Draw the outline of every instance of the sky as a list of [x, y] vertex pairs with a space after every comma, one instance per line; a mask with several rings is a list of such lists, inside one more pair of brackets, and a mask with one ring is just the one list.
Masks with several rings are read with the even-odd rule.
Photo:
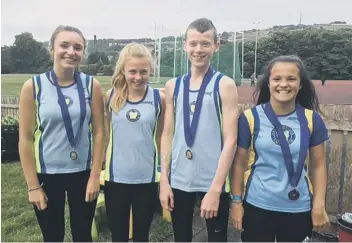
[[14, 36], [23, 32], [31, 32], [37, 41], [48, 41], [55, 28], [59, 25], [69, 25], [77, 27], [81, 30], [87, 39], [93, 39], [96, 34], [98, 39], [109, 38], [117, 39], [126, 38], [136, 38], [149, 37], [153, 38], [156, 36], [155, 25], [161, 26], [160, 31], [162, 36], [177, 35], [184, 32], [190, 22], [198, 18], [203, 17], [211, 19], [219, 32], [228, 31], [238, 31], [255, 28], [255, 22], [259, 22], [258, 27], [264, 29], [275, 25], [298, 24], [301, 16], [301, 24], [329, 23], [333, 21], [345, 21], [352, 25], [352, 0], [293, 0], [289, 1], [285, 0], [55, 0], [1, 0], [1, 45], [12, 45], [14, 41]]

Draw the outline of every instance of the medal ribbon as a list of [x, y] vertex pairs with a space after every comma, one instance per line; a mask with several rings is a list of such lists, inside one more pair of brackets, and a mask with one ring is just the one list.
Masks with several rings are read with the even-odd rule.
[[206, 88], [212, 78], [214, 73], [213, 69], [210, 66], [203, 79], [201, 86], [198, 93], [192, 122], [190, 122], [190, 116], [189, 95], [190, 91], [189, 88], [191, 75], [191, 71], [187, 74], [183, 81], [183, 107], [184, 129], [184, 134], [186, 142], [188, 147], [192, 147], [194, 142], [197, 129], [199, 122], [200, 113]]
[[264, 110], [266, 115], [271, 123], [275, 128], [277, 132], [280, 144], [281, 149], [284, 159], [289, 180], [290, 185], [294, 188], [296, 188], [298, 184], [299, 180], [301, 176], [307, 154], [307, 149], [309, 145], [309, 132], [308, 125], [307, 121], [305, 117], [304, 108], [298, 104], [296, 104], [296, 111], [298, 119], [300, 126], [300, 149], [298, 163], [296, 172], [294, 171], [292, 157], [289, 146], [288, 142], [285, 136], [281, 125], [278, 119], [271, 106], [270, 102], [265, 104]]
[[80, 76], [78, 72], [75, 72], [74, 76], [77, 86], [78, 93], [80, 106], [80, 123], [79, 128], [76, 134], [76, 136], [74, 135], [73, 130], [72, 121], [68, 110], [68, 106], [66, 103], [64, 95], [63, 95], [59, 86], [57, 78], [55, 73], [53, 70], [50, 72], [53, 83], [56, 87], [58, 98], [58, 103], [60, 107], [61, 111], [62, 117], [66, 131], [67, 136], [70, 143], [71, 148], [74, 148], [76, 145], [83, 126], [86, 114], [86, 108], [84, 90]]

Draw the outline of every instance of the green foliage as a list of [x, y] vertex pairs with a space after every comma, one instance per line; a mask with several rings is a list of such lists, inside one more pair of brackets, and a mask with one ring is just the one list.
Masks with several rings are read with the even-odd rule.
[[42, 43], [39, 42], [34, 39], [31, 33], [26, 32], [15, 36], [15, 40], [14, 45], [5, 50], [4, 54], [7, 54], [6, 58], [11, 60], [10, 62], [13, 69], [10, 71], [18, 73], [39, 73], [45, 71], [49, 65], [51, 65], [50, 55], [47, 49], [43, 47]]
[[110, 64], [110, 62], [106, 53], [102, 52], [92, 52], [94, 53], [90, 53], [88, 57], [88, 64], [93, 64], [97, 63], [102, 62], [103, 66], [104, 64], [106, 65]]
[[[261, 34], [258, 40], [257, 59], [257, 75], [261, 74], [265, 65], [273, 58], [279, 55], [297, 55], [306, 63], [312, 79], [351, 79], [352, 75], [352, 29], [341, 27], [331, 30], [318, 26], [288, 25], [286, 26], [275, 26], [270, 29], [261, 31], [266, 35]], [[47, 70], [52, 66], [49, 53], [40, 42], [35, 41], [30, 33], [24, 33], [15, 36], [14, 46], [4, 46], [1, 51], [2, 57], [2, 73], [40, 73]], [[106, 39], [88, 40], [88, 51], [89, 55], [81, 71], [94, 75], [99, 72], [105, 75], [112, 75], [119, 53], [126, 43], [136, 42], [144, 44], [153, 51], [154, 43], [153, 39], [126, 39], [122, 40]], [[177, 37], [176, 63], [174, 72], [174, 36], [162, 37], [160, 76], [165, 77], [172, 77], [175, 71], [176, 76], [186, 72], [187, 68], [187, 58], [183, 51], [183, 37]], [[236, 53], [236, 80], [242, 77], [249, 78], [254, 71], [255, 45], [253, 37], [255, 30], [245, 31], [246, 40], [244, 46], [244, 74], [240, 73], [242, 61], [242, 44], [238, 42], [238, 53]], [[233, 59], [234, 49], [231, 40], [232, 32], [220, 33], [222, 41], [219, 54], [215, 54], [212, 60], [212, 66], [232, 78], [233, 72]]]
[[113, 69], [112, 65], [104, 65], [100, 68], [99, 72], [105, 73], [103, 74], [106, 76], [112, 76], [113, 74]]
[[10, 116], [5, 116], [7, 117], [3, 117], [1, 120], [1, 125], [18, 125], [19, 121], [18, 117]]
[[[298, 55], [305, 63], [313, 79], [338, 79], [342, 80], [351, 79], [352, 75], [352, 29], [347, 29], [329, 30], [298, 26], [291, 25], [283, 27], [277, 26], [271, 31], [267, 37], [259, 38], [258, 42], [257, 57], [257, 68], [256, 72], [259, 76], [263, 71], [263, 69], [271, 59], [280, 55]], [[221, 45], [219, 54], [214, 54], [212, 61], [213, 66], [226, 75], [232, 77], [233, 73], [233, 42], [224, 41]], [[254, 71], [255, 47], [255, 42], [246, 40], [244, 46], [244, 78], [249, 78]], [[173, 50], [169, 51], [167, 47], [171, 48], [165, 44], [161, 54], [161, 76], [168, 74], [169, 77], [173, 70], [173, 59], [174, 55]], [[236, 80], [241, 78], [240, 74], [242, 59], [242, 43], [238, 42], [238, 53], [236, 53]], [[182, 46], [178, 45], [176, 57], [176, 73], [179, 73], [181, 60], [182, 60], [181, 73], [185, 73], [185, 57], [180, 55]], [[230, 39], [230, 33], [225, 32], [221, 34], [221, 39]]]
[[14, 70], [12, 64], [12, 59], [10, 53], [11, 47], [7, 46], [3, 46], [5, 47], [1, 47], [1, 73], [4, 74], [8, 74], [13, 72]]

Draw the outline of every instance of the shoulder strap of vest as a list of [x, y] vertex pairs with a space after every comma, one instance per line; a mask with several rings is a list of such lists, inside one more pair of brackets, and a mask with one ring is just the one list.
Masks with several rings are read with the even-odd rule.
[[85, 79], [87, 89], [89, 97], [90, 97], [90, 101], [92, 99], [93, 85], [93, 76], [92, 76], [85, 74], [84, 74], [86, 78]]
[[219, 123], [222, 128], [222, 116], [221, 118], [222, 112], [222, 106], [220, 92], [220, 86], [219, 88], [220, 81], [223, 76], [224, 75], [220, 73], [216, 78], [214, 85], [213, 95], [214, 101], [215, 106], [219, 122]]
[[180, 87], [180, 84], [183, 76], [179, 76], [176, 80], [175, 82], [174, 95], [173, 93], [174, 101], [174, 105], [175, 107], [176, 103]]
[[159, 90], [155, 88], [153, 88], [154, 103], [156, 119], [158, 119], [161, 113], [161, 105], [160, 90]]
[[114, 88], [112, 88], [108, 99], [106, 103], [106, 109], [109, 109], [111, 112], [111, 106], [110, 105], [112, 97], [114, 93]]
[[36, 104], [37, 105], [38, 105], [37, 103], [39, 95], [39, 94], [41, 91], [41, 79], [40, 75], [35, 75], [37, 76], [32, 76], [33, 95], [34, 100]]
[[255, 121], [252, 109], [255, 109], [255, 106], [254, 108], [248, 109], [243, 112], [248, 122], [250, 131], [251, 137], [253, 137], [255, 124]]

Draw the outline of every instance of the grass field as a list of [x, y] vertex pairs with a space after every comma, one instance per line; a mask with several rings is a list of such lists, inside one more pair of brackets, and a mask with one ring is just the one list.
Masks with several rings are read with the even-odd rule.
[[[6, 75], [1, 75], [1, 95], [7, 96], [12, 95], [16, 95], [17, 97], [20, 93], [21, 87], [22, 87], [24, 82], [32, 77], [32, 75], [28, 74], [18, 74], [14, 75], [10, 74], [9, 75], [5, 74]], [[95, 76], [96, 79], [100, 82], [104, 92], [111, 88], [111, 76]], [[165, 77], [161, 77], [160, 79], [160, 83], [156, 84], [151, 84], [152, 87], [164, 87], [165, 83], [169, 78]]]
[[[1, 241], [10, 242], [14, 241], [21, 242], [37, 242], [42, 241], [41, 233], [32, 207], [28, 202], [28, 197], [25, 182], [21, 168], [20, 163], [1, 164], [1, 199], [2, 203], [1, 212]], [[6, 96], [13, 95], [18, 96], [22, 87], [24, 82], [29, 79], [32, 75], [21, 74], [19, 75], [1, 75], [1, 95]], [[170, 224], [163, 221], [160, 215], [156, 215], [152, 225], [150, 236], [150, 241], [162, 241], [172, 235], [172, 229]], [[106, 217], [102, 217], [102, 225], [101, 232], [99, 235], [99, 241], [111, 241], [109, 230], [107, 228]], [[68, 205], [66, 205], [65, 228], [66, 234], [65, 241], [72, 241], [71, 237], [68, 210]], [[111, 77], [107, 76], [99, 76], [95, 77], [100, 81], [104, 92], [110, 88]], [[152, 84], [153, 87], [163, 87], [168, 78], [161, 78], [160, 84]]]
[[[39, 226], [36, 219], [33, 208], [28, 202], [28, 195], [26, 190], [26, 186], [20, 163], [13, 163], [9, 164], [2, 164], [1, 167], [1, 242], [41, 242], [42, 238]], [[170, 224], [162, 220], [161, 216], [157, 214], [151, 227], [150, 240], [155, 242], [162, 241], [168, 238], [172, 235], [172, 229]], [[99, 236], [99, 242], [107, 242], [111, 241], [110, 234], [105, 223], [102, 219], [102, 230]], [[68, 210], [68, 205], [66, 205], [65, 229], [66, 233], [65, 242], [72, 241], [71, 237]]]

